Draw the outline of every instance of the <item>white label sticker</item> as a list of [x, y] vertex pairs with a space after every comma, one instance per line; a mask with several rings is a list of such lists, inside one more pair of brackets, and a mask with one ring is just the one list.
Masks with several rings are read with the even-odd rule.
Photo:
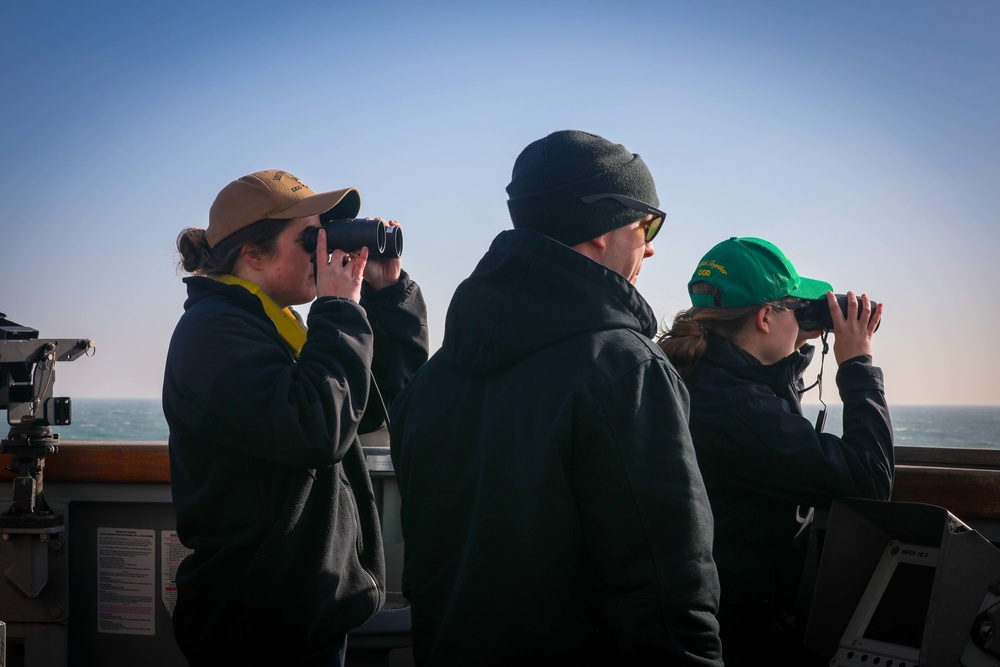
[[192, 552], [180, 542], [176, 531], [161, 531], [161, 599], [172, 618], [177, 599], [176, 572], [181, 561]]
[[155, 530], [116, 528], [97, 528], [98, 585], [98, 633], [155, 635], [155, 611], [154, 607], [155, 585]]

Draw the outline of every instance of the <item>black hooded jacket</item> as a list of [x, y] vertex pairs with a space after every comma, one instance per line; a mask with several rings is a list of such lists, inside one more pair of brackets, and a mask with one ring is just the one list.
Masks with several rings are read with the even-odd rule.
[[835, 497], [856, 497], [887, 500], [891, 492], [894, 468], [892, 428], [884, 394], [883, 375], [866, 354], [843, 362], [835, 379], [843, 402], [843, 436], [818, 432], [800, 407], [801, 378], [815, 351], [810, 345], [773, 365], [763, 365], [738, 347], [711, 333], [708, 348], [685, 382], [691, 394], [691, 431], [715, 518], [714, 554], [722, 587], [722, 611], [719, 615], [726, 654], [730, 652], [727, 621], [751, 623], [795, 611], [798, 595], [807, 532], [800, 529], [811, 507], [828, 508]]
[[163, 391], [163, 410], [168, 423], [173, 501], [180, 540], [195, 551], [180, 564], [177, 574], [178, 597], [173, 619], [176, 641], [190, 661], [208, 664], [285, 664], [296, 658], [320, 659], [338, 650], [346, 633], [375, 614], [384, 600], [384, 566], [377, 511], [358, 434], [359, 422], [370, 400], [369, 371], [374, 368], [383, 396], [389, 401], [427, 356], [425, 305], [418, 286], [405, 275], [397, 284], [378, 291], [363, 291], [363, 307], [350, 300], [330, 297], [318, 298], [309, 309], [307, 339], [297, 360], [256, 297], [244, 288], [201, 277], [186, 278], [189, 296], [168, 350]]
[[404, 592], [412, 603], [414, 653], [418, 664], [653, 664], [720, 665], [720, 648], [715, 617], [719, 584], [711, 557], [712, 519], [687, 427], [688, 396], [678, 375], [651, 338], [657, 326], [652, 311], [633, 286], [616, 273], [565, 246], [530, 230], [501, 232], [472, 275], [458, 287], [448, 311], [443, 346], [417, 374], [392, 406], [392, 453], [402, 498], [402, 523], [405, 542]]

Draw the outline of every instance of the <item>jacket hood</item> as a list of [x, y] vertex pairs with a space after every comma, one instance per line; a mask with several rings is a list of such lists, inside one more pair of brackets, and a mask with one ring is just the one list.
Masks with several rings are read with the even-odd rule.
[[442, 348], [448, 354], [458, 373], [482, 376], [501, 372], [520, 360], [575, 335], [615, 329], [630, 329], [650, 338], [656, 333], [656, 320], [652, 309], [631, 283], [613, 271], [570, 248], [534, 231], [526, 230], [507, 230], [498, 235], [471, 275], [458, 286], [448, 310]]
[[735, 377], [752, 382], [759, 382], [765, 384], [777, 395], [783, 398], [796, 407], [797, 412], [801, 414], [801, 395], [804, 389], [802, 376], [813, 359], [815, 348], [812, 344], [805, 344], [798, 350], [773, 364], [767, 365], [763, 364], [733, 343], [713, 333], [709, 335], [709, 345], [704, 358], [711, 364], [725, 369]]
[[740, 370], [746, 368], [745, 374], [750, 378], [759, 380], [763, 377], [772, 376], [782, 382], [801, 375], [812, 361], [816, 348], [810, 344], [806, 344], [786, 357], [773, 364], [765, 365], [731, 341], [727, 340], [715, 333], [708, 333], [710, 345], [706, 352], [706, 358], [710, 359], [717, 365], [728, 369], [739, 376]]

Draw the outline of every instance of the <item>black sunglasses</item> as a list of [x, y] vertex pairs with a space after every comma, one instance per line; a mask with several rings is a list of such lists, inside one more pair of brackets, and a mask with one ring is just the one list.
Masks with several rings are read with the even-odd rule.
[[626, 207], [646, 214], [650, 214], [655, 217], [647, 223], [642, 223], [645, 225], [644, 238], [645, 242], [651, 242], [660, 230], [666, 215], [666, 213], [646, 203], [636, 199], [621, 195], [609, 193], [601, 193], [582, 197], [581, 202], [585, 204], [591, 204], [602, 199], [611, 199], [616, 201]]
[[809, 301], [793, 297], [789, 297], [769, 304], [773, 310], [780, 311], [797, 311], [809, 307]]

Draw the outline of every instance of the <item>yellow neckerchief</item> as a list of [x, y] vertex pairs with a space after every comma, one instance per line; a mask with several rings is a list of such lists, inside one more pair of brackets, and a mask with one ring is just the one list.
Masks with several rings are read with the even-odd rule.
[[261, 302], [265, 312], [275, 325], [279, 333], [294, 352], [297, 359], [306, 340], [306, 329], [287, 307], [282, 309], [253, 282], [229, 274], [215, 274], [208, 277], [226, 284], [242, 286], [256, 296]]

